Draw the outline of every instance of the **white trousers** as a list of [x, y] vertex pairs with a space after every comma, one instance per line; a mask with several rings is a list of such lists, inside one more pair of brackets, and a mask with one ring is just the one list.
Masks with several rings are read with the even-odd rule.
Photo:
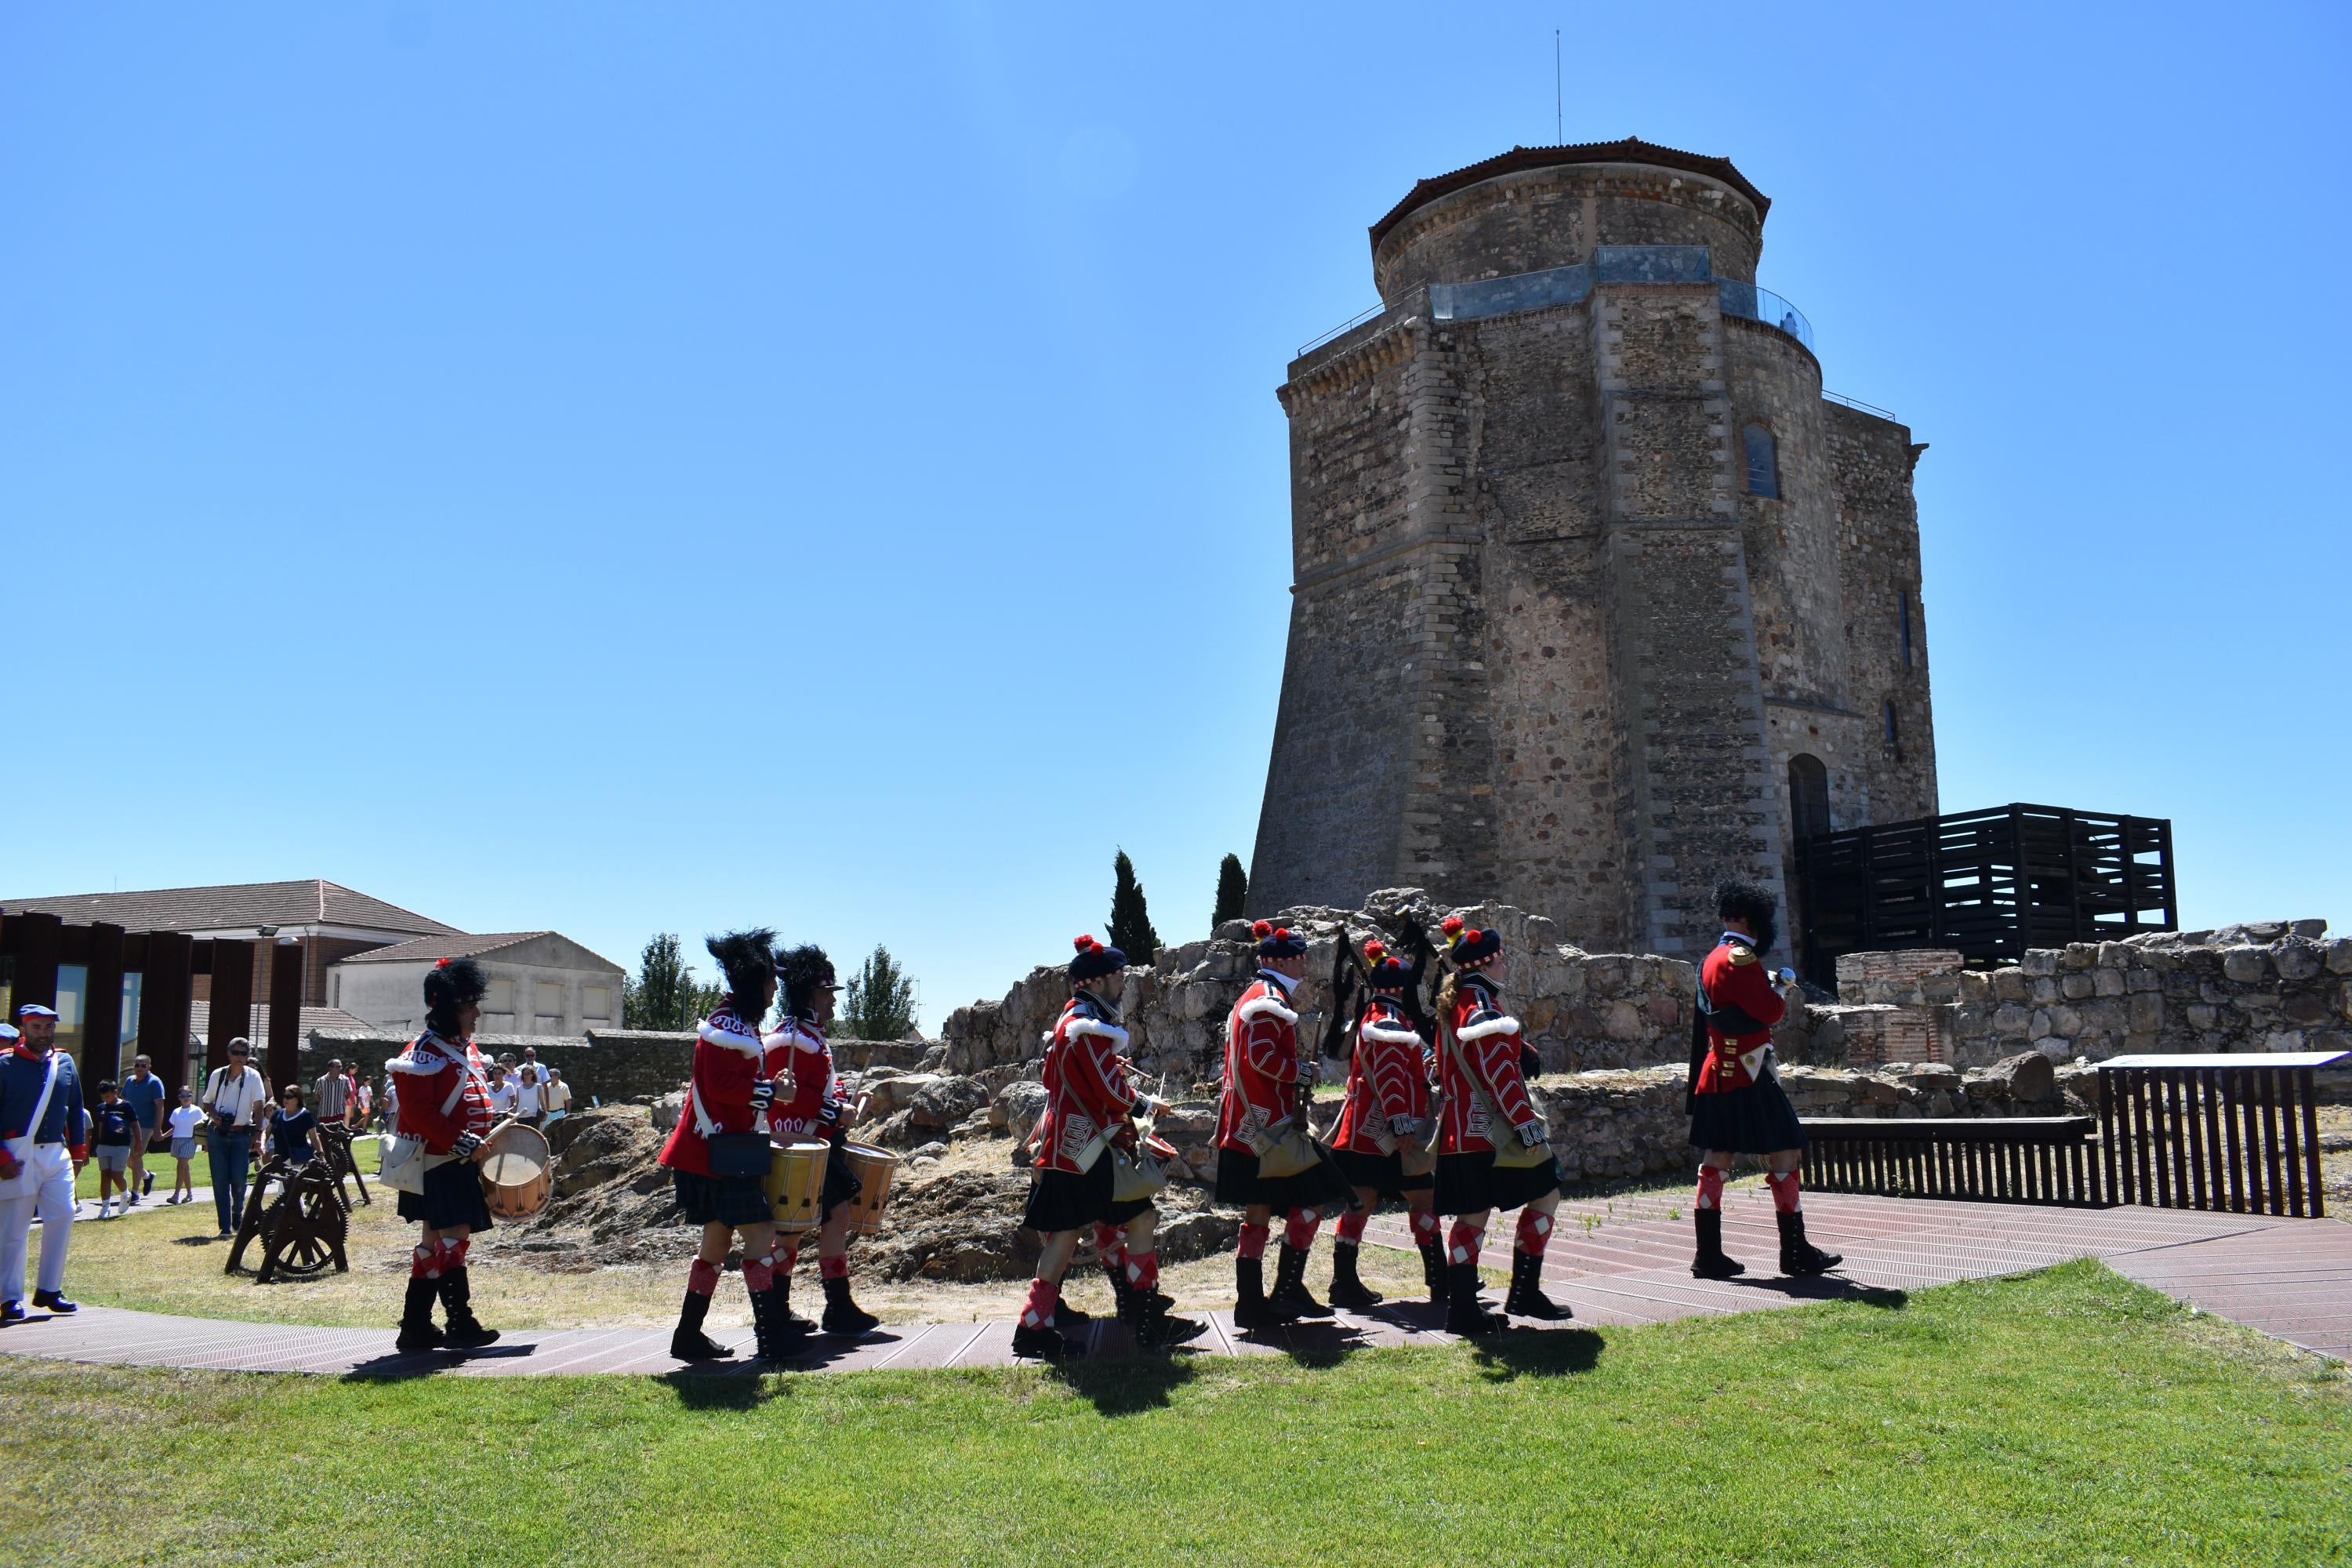
[[62, 1289], [74, 1210], [74, 1176], [70, 1157], [61, 1144], [33, 1146], [13, 1187], [19, 1190], [0, 1199], [0, 1300], [24, 1301], [29, 1230], [37, 1215], [44, 1226], [37, 1289], [53, 1293]]

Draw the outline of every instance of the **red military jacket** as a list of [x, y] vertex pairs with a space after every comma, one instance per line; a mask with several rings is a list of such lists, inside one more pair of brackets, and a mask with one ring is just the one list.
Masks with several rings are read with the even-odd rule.
[[419, 1035], [404, 1053], [384, 1063], [397, 1088], [395, 1132], [422, 1140], [430, 1153], [448, 1154], [462, 1134], [487, 1135], [496, 1121], [482, 1059], [470, 1041], [451, 1042], [429, 1029]]
[[755, 1078], [781, 1079], [792, 1054], [787, 1047], [762, 1042], [755, 1024], [739, 1017], [730, 995], [701, 1024], [692, 1058], [688, 1100], [658, 1159], [661, 1166], [703, 1175], [711, 1174], [705, 1123], [715, 1132], [770, 1131], [770, 1124], [753, 1116], [751, 1102]]
[[1217, 1134], [1218, 1147], [1255, 1153], [1260, 1152], [1271, 1130], [1296, 1113], [1304, 1071], [1297, 1034], [1297, 1014], [1288, 1006], [1287, 981], [1263, 970], [1242, 994], [1228, 1016], [1223, 1067], [1223, 1087]]
[[1460, 978], [1449, 1023], [1456, 1049], [1439, 1049], [1440, 1087], [1444, 1099], [1438, 1153], [1486, 1152], [1496, 1148], [1493, 1138], [1504, 1130], [1491, 1125], [1490, 1107], [1510, 1129], [1540, 1121], [1521, 1073], [1520, 1059], [1524, 1047], [1518, 1020], [1503, 1013], [1492, 984], [1473, 973]]
[[1032, 1134], [1036, 1169], [1078, 1174], [1091, 1169], [1109, 1140], [1096, 1143], [1097, 1135], [1121, 1123], [1139, 1098], [1127, 1077], [1121, 1054], [1129, 1040], [1128, 1032], [1106, 1016], [1106, 1009], [1088, 993], [1073, 994], [1047, 1041], [1041, 1077], [1047, 1097], [1045, 1110]]
[[1770, 1027], [1783, 1018], [1786, 1005], [1749, 939], [1738, 932], [1727, 932], [1701, 965], [1700, 986], [1706, 1005], [1708, 1049], [1699, 1067], [1694, 1089], [1700, 1094], [1727, 1092], [1752, 1085], [1761, 1079], [1771, 1045]]
[[765, 1040], [771, 1051], [785, 1051], [793, 1081], [791, 1098], [777, 1101], [771, 1124], [779, 1138], [827, 1139], [840, 1121], [845, 1096], [828, 1041], [812, 1019], [791, 1016]]
[[1360, 1019], [1341, 1114], [1331, 1134], [1331, 1146], [1368, 1153], [1394, 1152], [1399, 1139], [1411, 1135], [1412, 1125], [1428, 1116], [1430, 1098], [1426, 1046], [1396, 1005], [1375, 993]]

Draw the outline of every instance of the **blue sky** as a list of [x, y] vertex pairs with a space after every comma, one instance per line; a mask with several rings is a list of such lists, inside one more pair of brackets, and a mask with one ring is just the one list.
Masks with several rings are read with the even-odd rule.
[[1566, 139], [1643, 138], [1731, 158], [1774, 200], [1759, 279], [1811, 317], [1830, 388], [1895, 410], [1931, 447], [1917, 473], [1944, 808], [2033, 800], [2173, 817], [2188, 922], [2318, 914], [2348, 921], [2345, 712], [2346, 19], [2342, 6], [1884, 7], [1425, 7], [674, 6], [399, 2], [325, 7], [15, 5], [0, 12], [0, 525], [13, 680], [0, 892], [28, 894], [324, 875], [478, 931], [554, 926], [626, 963], [648, 933], [768, 921], [848, 957], [887, 941], [921, 980], [927, 1026], [1104, 923], [1114, 847], [1134, 855], [1164, 938], [1204, 932], [1218, 856], [1252, 847], [1288, 613], [1286, 437], [1274, 391], [1295, 348], [1372, 301], [1365, 230], [1415, 179], [1554, 135], [1552, 29], [1564, 29]]

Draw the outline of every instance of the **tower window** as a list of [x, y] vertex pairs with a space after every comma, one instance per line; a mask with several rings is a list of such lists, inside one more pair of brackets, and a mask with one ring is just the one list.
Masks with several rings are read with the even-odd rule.
[[1791, 757], [1788, 765], [1788, 781], [1794, 837], [1801, 844], [1805, 840], [1832, 831], [1826, 766], [1817, 756], [1802, 753]]
[[1898, 594], [1900, 640], [1902, 663], [1906, 668], [1913, 666], [1913, 644], [1911, 602], [1907, 594]]
[[1748, 493], [1763, 498], [1779, 500], [1780, 492], [1778, 482], [1776, 444], [1770, 432], [1764, 426], [1752, 424], [1745, 426], [1743, 434]]
[[1885, 743], [1891, 747], [1899, 744], [1898, 724], [1895, 706], [1891, 700], [1883, 700], [1882, 709]]

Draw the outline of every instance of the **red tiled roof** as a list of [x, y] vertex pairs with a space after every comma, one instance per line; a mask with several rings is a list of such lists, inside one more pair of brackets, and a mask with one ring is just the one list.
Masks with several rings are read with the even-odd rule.
[[127, 931], [188, 931], [271, 926], [333, 925], [394, 933], [456, 934], [457, 929], [332, 882], [315, 879], [26, 898], [0, 898], [0, 911], [52, 913], [74, 924], [106, 922], [121, 926]]
[[542, 937], [560, 934], [547, 930], [517, 932], [420, 938], [350, 955], [339, 961], [342, 963], [407, 962], [483, 955]]
[[1696, 154], [1628, 138], [1618, 142], [1534, 147], [1515, 146], [1508, 152], [1449, 173], [1419, 180], [1401, 202], [1370, 228], [1370, 241], [1375, 252], [1387, 233], [1412, 211], [1442, 196], [1497, 175], [1567, 164], [1610, 163], [1639, 163], [1700, 174], [1726, 184], [1753, 203], [1760, 221], [1771, 204], [1727, 159]]

